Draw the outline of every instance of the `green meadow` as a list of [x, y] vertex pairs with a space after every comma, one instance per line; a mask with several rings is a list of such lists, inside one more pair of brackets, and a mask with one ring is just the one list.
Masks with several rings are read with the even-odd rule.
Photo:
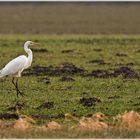
[[[122, 35], [66, 35], [59, 36], [57, 35], [26, 35], [22, 36], [16, 35], [0, 35], [0, 61], [1, 59], [0, 68], [2, 68], [11, 60], [19, 55], [23, 54], [28, 55], [24, 52], [23, 45], [26, 40], [31, 40], [40, 43], [40, 46], [31, 46], [34, 56], [33, 62], [31, 67], [23, 72], [22, 76], [19, 80], [19, 89], [27, 95], [25, 96], [17, 98], [15, 89], [11, 82], [12, 78], [10, 76], [0, 79], [0, 118], [6, 122], [12, 122], [17, 119], [16, 108], [17, 105], [20, 113], [31, 117], [36, 121], [37, 125], [41, 125], [50, 121], [55, 121], [68, 126], [76, 124], [78, 123], [74, 121], [65, 121], [65, 113], [70, 113], [78, 119], [84, 116], [88, 117], [98, 112], [102, 112], [109, 118], [106, 122], [113, 123], [112, 117], [127, 111], [132, 111], [140, 112], [140, 83], [139, 85], [140, 59], [140, 36], [130, 35], [132, 36]], [[80, 133], [78, 130], [71, 130], [67, 129], [44, 133], [39, 131], [33, 131], [26, 133], [16, 133], [15, 130], [10, 131], [8, 136], [6, 129], [1, 131], [0, 132], [0, 137], [35, 137], [57, 137], [55, 138], [64, 137], [96, 137], [94, 138], [101, 137], [138, 137], [140, 136], [138, 132], [132, 132], [116, 130], [109, 130], [102, 133], [100, 132], [94, 133], [89, 131]]]

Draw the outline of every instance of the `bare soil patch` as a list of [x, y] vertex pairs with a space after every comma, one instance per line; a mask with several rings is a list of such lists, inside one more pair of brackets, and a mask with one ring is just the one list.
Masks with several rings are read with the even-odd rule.
[[96, 70], [92, 71], [89, 75], [88, 73], [88, 76], [92, 76], [96, 78], [111, 78], [116, 77], [122, 75], [124, 79], [125, 78], [139, 78], [139, 74], [135, 72], [135, 71], [128, 67], [124, 66], [120, 67], [115, 69], [113, 70], [115, 71], [111, 72], [107, 70]]
[[127, 57], [129, 55], [122, 53], [116, 53], [116, 56], [121, 57]]
[[28, 75], [37, 75], [35, 76], [43, 75], [56, 76], [71, 75], [80, 74], [84, 74], [85, 72], [86, 71], [82, 68], [79, 68], [74, 65], [75, 64], [69, 63], [65, 63], [61, 64], [61, 65], [57, 67], [51, 66], [47, 67], [41, 66], [36, 66], [31, 69], [28, 70], [23, 74], [27, 76]]
[[3, 113], [5, 114], [0, 114], [0, 119], [6, 119], [4, 120], [14, 119], [18, 119], [19, 118], [17, 114], [11, 113]]
[[42, 103], [38, 108], [37, 106], [37, 109], [44, 108], [50, 109], [54, 107], [54, 102], [46, 102]]
[[101, 60], [93, 60], [89, 61], [89, 63], [101, 65], [105, 65], [110, 63], [106, 63], [104, 60], [100, 59]]
[[92, 98], [88, 98], [82, 97], [84, 98], [81, 98], [79, 102], [80, 102], [80, 104], [84, 105], [82, 106], [90, 107], [96, 104], [97, 103], [101, 102], [101, 100], [97, 98], [93, 97]]
[[62, 50], [62, 53], [72, 53], [76, 50], [72, 49], [74, 50]]
[[94, 51], [99, 52], [103, 51], [101, 50], [103, 49], [94, 49]]
[[74, 82], [75, 80], [71, 77], [67, 76], [63, 76], [60, 80], [60, 81], [65, 82]]

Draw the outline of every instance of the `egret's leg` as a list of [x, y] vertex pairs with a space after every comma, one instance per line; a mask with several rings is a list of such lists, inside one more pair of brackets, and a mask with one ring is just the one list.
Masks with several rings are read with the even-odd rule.
[[13, 76], [12, 83], [15, 87], [16, 86], [14, 82], [15, 78]]
[[21, 96], [26, 95], [20, 91], [18, 87], [18, 77], [16, 80], [16, 84], [17, 96], [18, 98], [18, 94], [23, 95]]
[[18, 88], [18, 78], [15, 82], [15, 78], [13, 76], [12, 82], [15, 88], [17, 93], [17, 98], [20, 93], [21, 95], [21, 93]]
[[15, 78], [13, 76], [12, 83], [13, 84], [15, 88], [17, 93], [17, 98], [19, 94], [18, 88], [17, 90], [17, 86], [15, 82]]

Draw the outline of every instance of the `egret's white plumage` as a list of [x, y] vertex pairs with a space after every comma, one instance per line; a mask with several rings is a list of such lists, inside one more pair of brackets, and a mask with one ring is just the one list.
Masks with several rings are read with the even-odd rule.
[[[16, 58], [11, 61], [1, 70], [0, 71], [0, 78], [1, 78], [8, 75], [12, 75], [14, 77], [21, 77], [21, 74], [24, 69], [26, 69], [31, 66], [32, 61], [33, 57], [33, 53], [32, 53], [31, 49], [27, 48], [31, 45], [34, 45], [35, 43], [31, 41], [26, 41], [24, 45], [24, 49], [25, 51], [28, 55], [29, 56], [22, 55]], [[17, 80], [15, 84], [14, 82], [14, 78], [12, 82], [14, 84], [17, 90], [17, 92], [21, 93], [20, 92], [18, 88], [17, 82]]]

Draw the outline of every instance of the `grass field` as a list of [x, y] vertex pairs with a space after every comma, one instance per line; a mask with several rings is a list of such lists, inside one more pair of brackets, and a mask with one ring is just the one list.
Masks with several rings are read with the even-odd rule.
[[[0, 80], [0, 119], [5, 120], [5, 122], [12, 122], [16, 120], [17, 116], [15, 110], [15, 106], [18, 106], [20, 113], [32, 117], [39, 126], [50, 121], [56, 121], [62, 124], [71, 125], [78, 124], [74, 121], [65, 121], [65, 114], [69, 113], [79, 119], [83, 116], [88, 117], [98, 112], [102, 112], [109, 118], [106, 122], [113, 123], [112, 117], [122, 113], [125, 111], [135, 111], [140, 112], [140, 90], [139, 77], [140, 65], [139, 61], [140, 57], [139, 52], [140, 54], [140, 36], [133, 35], [129, 36], [125, 35], [111, 35], [107, 36], [99, 35], [66, 35], [61, 36], [55, 35], [48, 36], [42, 35], [31, 35], [22, 36], [16, 35], [0, 35], [0, 61], [1, 59], [0, 68], [1, 68], [12, 59], [20, 54], [24, 54], [23, 45], [24, 42], [29, 39], [40, 43], [40, 46], [32, 47], [34, 58], [32, 67], [24, 72], [22, 77], [20, 80], [20, 90], [24, 92], [28, 96], [17, 98], [15, 90], [11, 82], [11, 77], [6, 77]], [[0, 137], [74, 137], [90, 137], [94, 138], [97, 137], [139, 137], [140, 135], [139, 131], [134, 131], [132, 132], [120, 130], [108, 130], [102, 133], [100, 132], [95, 133], [90, 131], [85, 131], [71, 130], [67, 129], [44, 133], [36, 130], [26, 133], [16, 133], [15, 130], [10, 131], [8, 136], [7, 134], [9, 128], [0, 131]]]
[[20, 55], [25, 53], [23, 49], [23, 45], [25, 41], [30, 40], [40, 43], [40, 46], [31, 46], [34, 56], [32, 66], [23, 72], [22, 76], [19, 81], [20, 90], [27, 95], [17, 98], [15, 89], [11, 82], [12, 77], [5, 77], [0, 80], [0, 138], [140, 138], [140, 65], [140, 25], [139, 15], [140, 11], [140, 2], [104, 2], [100, 3], [96, 2], [53, 2], [37, 2], [19, 2], [10, 3], [0, 2], [0, 69], [4, 67], [10, 60]]

